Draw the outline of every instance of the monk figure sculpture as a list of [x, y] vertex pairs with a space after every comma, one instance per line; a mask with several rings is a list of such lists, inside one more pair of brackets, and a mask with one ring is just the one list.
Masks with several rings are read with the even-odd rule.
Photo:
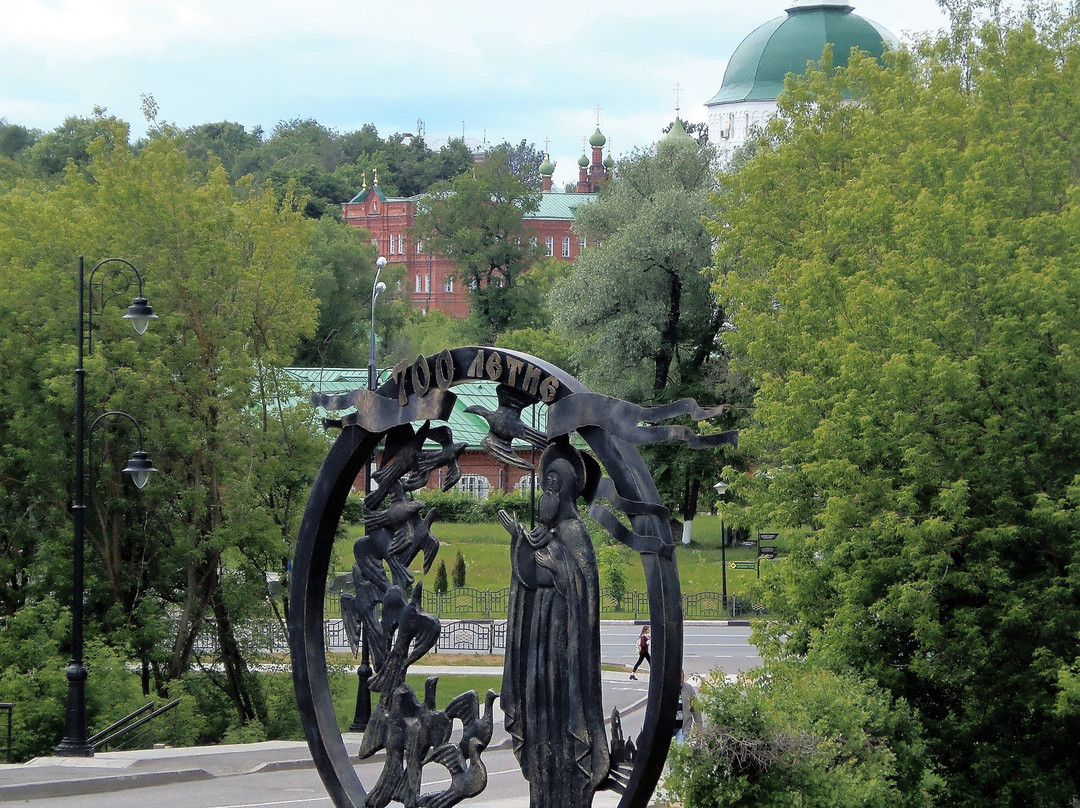
[[529, 531], [504, 511], [499, 519], [510, 534], [512, 571], [508, 620], [508, 638], [501, 698], [507, 732], [512, 736], [514, 752], [530, 787], [530, 808], [584, 808], [591, 805], [594, 793], [609, 774], [611, 764], [604, 725], [601, 687], [598, 568], [589, 535], [576, 506], [586, 487], [586, 467], [579, 453], [566, 443], [553, 443], [544, 451], [540, 463], [543, 492], [538, 505], [538, 526]]

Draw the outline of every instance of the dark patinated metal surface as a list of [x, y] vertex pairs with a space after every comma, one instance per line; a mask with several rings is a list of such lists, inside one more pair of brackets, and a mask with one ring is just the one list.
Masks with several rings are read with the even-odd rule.
[[[681, 594], [674, 560], [671, 521], [635, 444], [679, 439], [694, 447], [734, 441], [730, 432], [703, 439], [682, 425], [641, 426], [680, 416], [711, 418], [720, 410], [703, 410], [690, 400], [650, 409], [591, 393], [566, 373], [535, 357], [501, 349], [468, 346], [399, 365], [378, 391], [359, 390], [342, 396], [313, 396], [313, 403], [329, 410], [354, 409], [329, 425], [342, 429], [313, 486], [298, 539], [291, 588], [290, 636], [295, 686], [302, 722], [319, 773], [338, 808], [401, 804], [445, 808], [480, 792], [487, 780], [481, 755], [491, 736], [493, 690], [481, 715], [475, 692], [458, 698], [444, 712], [434, 709], [437, 680], [430, 680], [423, 701], [403, 682], [408, 666], [435, 644], [439, 619], [424, 612], [409, 564], [423, 552], [425, 573], [439, 549], [430, 513], [415, 495], [435, 468], [447, 468], [448, 489], [460, 474], [457, 461], [464, 448], [443, 424], [454, 407], [453, 386], [478, 379], [499, 383], [497, 410], [469, 408], [490, 424], [481, 447], [502, 463], [532, 469], [532, 463], [512, 449], [515, 438], [542, 450], [540, 471], [547, 479], [536, 529], [528, 530], [506, 515], [513, 571], [502, 699], [507, 725], [537, 808], [588, 806], [596, 789], [621, 792], [620, 808], [645, 808], [661, 775], [675, 724], [682, 656]], [[579, 498], [604, 529], [639, 553], [647, 582], [653, 641], [653, 668], [643, 729], [636, 742], [622, 738], [620, 722], [613, 720], [611, 743], [605, 735], [599, 672], [599, 608], [595, 557], [578, 510]], [[371, 641], [375, 674], [370, 687], [381, 695], [361, 744], [362, 757], [385, 749], [387, 763], [370, 792], [359, 782], [338, 731], [326, 675], [322, 606], [333, 538], [352, 482], [380, 445], [384, 445], [379, 469], [372, 475], [381, 485], [366, 501], [366, 534], [354, 546], [353, 593], [341, 599], [351, 642], [358, 644], [360, 630]], [[451, 786], [438, 793], [420, 794], [420, 772], [429, 763], [446, 767]], [[546, 435], [521, 421], [522, 408], [538, 402], [551, 405]], [[574, 431], [590, 449], [580, 453], [568, 441]]]

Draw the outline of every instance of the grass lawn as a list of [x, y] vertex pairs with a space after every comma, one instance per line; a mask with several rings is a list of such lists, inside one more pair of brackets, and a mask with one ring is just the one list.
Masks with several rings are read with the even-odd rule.
[[[466, 568], [465, 586], [483, 590], [498, 590], [508, 586], [510, 571], [508, 551], [510, 537], [498, 523], [467, 524], [459, 523], [435, 523], [432, 531], [440, 540], [440, 550], [432, 569], [425, 577], [421, 572], [422, 557], [418, 557], [412, 566], [418, 580], [424, 580], [425, 589], [432, 585], [439, 562], [445, 563], [448, 573], [453, 569], [458, 551], [463, 555]], [[676, 543], [676, 555], [682, 591], [689, 594], [707, 591], [721, 591], [721, 577], [720, 518], [704, 515], [694, 520], [693, 540], [689, 546]], [[746, 593], [756, 583], [756, 570], [732, 570], [729, 565], [734, 561], [753, 561], [756, 557], [756, 547], [735, 546], [726, 550], [728, 593], [736, 596]], [[361, 526], [348, 526], [348, 538], [337, 540], [334, 551], [334, 565], [339, 573], [349, 572], [352, 564], [352, 543], [362, 532]], [[643, 568], [633, 552], [625, 550], [627, 591], [646, 592]], [[773, 543], [784, 553], [786, 544], [782, 533]], [[770, 562], [762, 561], [762, 573], [766, 575]], [[595, 536], [598, 529], [592, 526]]]
[[[464, 692], [476, 690], [482, 704], [488, 689], [501, 690], [501, 674], [487, 675], [440, 675], [436, 692], [436, 709], [444, 709], [451, 699]], [[352, 722], [355, 711], [357, 684], [355, 665], [350, 669], [338, 670], [330, 673], [330, 687], [339, 728], [345, 732]], [[406, 683], [413, 688], [419, 700], [424, 700], [426, 676], [419, 674], [407, 674]], [[372, 693], [372, 705], [380, 698], [379, 693]], [[484, 664], [495, 665], [494, 658], [489, 656]], [[429, 659], [423, 659], [418, 664], [435, 664]]]

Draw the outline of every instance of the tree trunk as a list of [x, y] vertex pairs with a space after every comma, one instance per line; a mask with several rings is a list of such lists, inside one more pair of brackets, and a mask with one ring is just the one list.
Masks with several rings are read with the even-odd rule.
[[227, 682], [227, 691], [242, 724], [246, 724], [253, 719], [259, 720], [265, 725], [268, 718], [265, 702], [257, 682], [248, 669], [234, 632], [232, 622], [222, 595], [219, 579], [214, 588], [212, 602], [222, 662]]

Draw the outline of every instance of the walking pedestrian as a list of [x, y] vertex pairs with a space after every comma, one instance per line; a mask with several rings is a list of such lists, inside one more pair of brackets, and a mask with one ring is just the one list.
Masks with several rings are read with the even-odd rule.
[[637, 680], [636, 671], [643, 661], [649, 663], [651, 670], [651, 659], [649, 651], [649, 642], [650, 626], [646, 623], [643, 627], [638, 639], [638, 651], [639, 655], [630, 675], [631, 680]]

